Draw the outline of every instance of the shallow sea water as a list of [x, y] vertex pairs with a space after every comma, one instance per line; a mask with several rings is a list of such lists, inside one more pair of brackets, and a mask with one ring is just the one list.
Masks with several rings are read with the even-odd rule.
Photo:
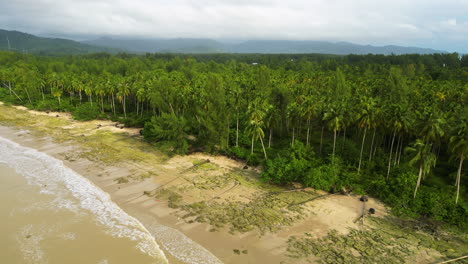
[[36, 150], [23, 147], [7, 139], [0, 137], [0, 262], [8, 264], [25, 263], [58, 263], [81, 264], [85, 263], [108, 264], [147, 263], [167, 263], [166, 258], [154, 238], [140, 222], [127, 214], [111, 201], [110, 196], [98, 188], [88, 180], [64, 166], [62, 162]]

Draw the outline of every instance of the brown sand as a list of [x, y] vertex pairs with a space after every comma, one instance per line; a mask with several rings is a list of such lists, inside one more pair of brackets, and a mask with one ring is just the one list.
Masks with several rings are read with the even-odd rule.
[[[304, 219], [275, 233], [260, 235], [257, 230], [241, 234], [231, 234], [226, 230], [222, 229], [216, 232], [210, 232], [211, 227], [207, 224], [197, 223], [188, 223], [180, 218], [178, 210], [169, 208], [166, 202], [144, 195], [144, 191], [153, 190], [159, 186], [175, 186], [187, 184], [187, 180], [200, 175], [195, 171], [186, 172], [193, 166], [193, 161], [210, 159], [210, 163], [217, 166], [211, 172], [202, 171], [203, 175], [213, 175], [242, 168], [243, 164], [225, 157], [208, 155], [199, 153], [182, 157], [177, 156], [165, 161], [160, 159], [136, 161], [121, 161], [117, 164], [110, 165], [76, 155], [82, 148], [72, 142], [57, 142], [47, 135], [34, 133], [34, 127], [28, 127], [32, 132], [23, 131], [24, 127], [10, 127], [0, 126], [0, 135], [25, 146], [37, 149], [64, 161], [65, 165], [91, 180], [98, 186], [111, 195], [112, 199], [128, 213], [137, 218], [146, 226], [150, 226], [155, 222], [176, 229], [211, 252], [224, 263], [294, 263], [300, 263], [300, 260], [289, 259], [285, 255], [288, 237], [292, 235], [302, 235], [305, 231], [321, 238], [333, 228], [344, 234], [351, 228], [360, 228], [355, 221], [362, 213], [362, 205], [357, 196], [333, 195], [308, 202], [305, 206], [308, 213]], [[77, 132], [75, 133], [91, 134], [104, 129], [114, 133], [126, 133], [132, 136], [138, 136], [139, 129], [129, 128], [120, 129], [115, 127], [111, 121], [96, 121], [82, 122], [72, 121], [69, 115], [62, 113], [48, 113], [27, 110], [16, 106], [18, 113], [24, 116], [26, 111], [31, 115], [41, 115], [66, 120], [66, 124], [55, 128]], [[185, 199], [202, 200], [222, 194], [221, 199], [249, 200], [256, 193], [261, 191], [251, 187], [240, 186], [232, 189], [226, 196], [218, 189], [197, 194], [190, 193]], [[375, 207], [379, 216], [386, 214], [385, 206], [371, 198], [366, 207]], [[165, 251], [171, 263], [187, 263], [170, 255], [174, 252]], [[248, 250], [248, 254], [234, 254], [233, 249]], [[120, 184], [115, 180], [122, 177], [128, 179], [128, 183]], [[136, 178], [149, 172], [152, 176], [141, 180]], [[0, 106], [0, 111], [8, 109], [12, 107]], [[250, 170], [252, 174], [256, 174], [256, 170]], [[98, 124], [103, 125], [97, 129]]]

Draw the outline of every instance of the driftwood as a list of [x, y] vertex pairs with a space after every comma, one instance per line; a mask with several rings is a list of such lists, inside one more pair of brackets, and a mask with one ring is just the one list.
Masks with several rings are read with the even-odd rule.
[[441, 262], [437, 263], [439, 264], [448, 263], [460, 260], [467, 258], [468, 258], [468, 255], [467, 255], [457, 258]]

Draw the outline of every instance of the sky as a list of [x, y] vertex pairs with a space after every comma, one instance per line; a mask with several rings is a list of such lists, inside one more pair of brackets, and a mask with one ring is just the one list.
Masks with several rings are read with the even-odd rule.
[[0, 0], [0, 29], [15, 30], [41, 35], [50, 35], [77, 38], [92, 38], [102, 36], [117, 36], [147, 38], [206, 38], [230, 40], [264, 39], [273, 40], [310, 40], [345, 41], [360, 44], [413, 46], [468, 53], [468, 0], [281, 0], [100, 0]]

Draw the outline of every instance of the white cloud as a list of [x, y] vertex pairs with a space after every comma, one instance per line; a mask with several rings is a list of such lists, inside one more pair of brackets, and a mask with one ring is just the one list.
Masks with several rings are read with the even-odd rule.
[[444, 42], [451, 39], [468, 44], [468, 30], [465, 25], [468, 21], [468, 0], [395, 0], [391, 1], [361, 0], [270, 0], [125, 0], [0, 0], [0, 24], [10, 29], [24, 30], [35, 33], [84, 34], [97, 35], [102, 34], [153, 37], [190, 37], [213, 38], [270, 39], [313, 39], [378, 44], [403, 44]]

